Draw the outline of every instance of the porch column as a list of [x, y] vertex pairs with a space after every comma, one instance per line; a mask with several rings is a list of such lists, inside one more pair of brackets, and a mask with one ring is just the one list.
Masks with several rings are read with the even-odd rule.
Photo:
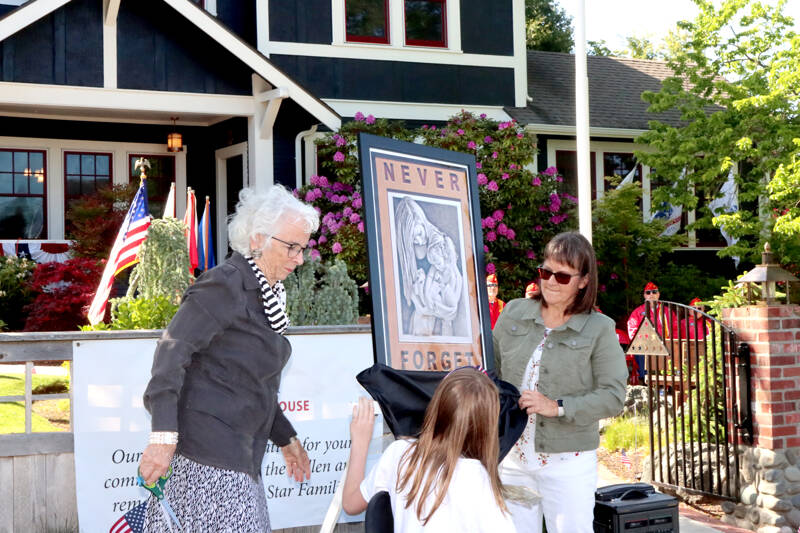
[[735, 330], [741, 340], [749, 344], [751, 352], [751, 387], [753, 402], [754, 441], [752, 446], [739, 446], [740, 475], [742, 490], [737, 503], [725, 501], [723, 521], [763, 533], [796, 533], [800, 524], [800, 305], [776, 305], [772, 306], [752, 306], [723, 310], [723, 321]]
[[274, 183], [274, 163], [273, 126], [283, 99], [288, 96], [288, 90], [284, 87], [274, 88], [258, 75], [253, 74], [252, 79], [255, 108], [254, 114], [248, 118], [248, 156], [249, 186], [262, 191]]

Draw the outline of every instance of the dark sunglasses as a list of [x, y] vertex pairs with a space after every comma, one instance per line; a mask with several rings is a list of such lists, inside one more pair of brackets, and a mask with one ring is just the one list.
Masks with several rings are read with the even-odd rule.
[[538, 267], [538, 272], [541, 279], [545, 280], [549, 280], [553, 275], [558, 283], [564, 285], [569, 284], [573, 277], [579, 277], [581, 274], [570, 274], [566, 272], [554, 272], [546, 268], [542, 267]]
[[648, 290], [644, 291], [644, 294], [648, 295], [653, 294], [657, 294], [660, 292], [657, 290]]

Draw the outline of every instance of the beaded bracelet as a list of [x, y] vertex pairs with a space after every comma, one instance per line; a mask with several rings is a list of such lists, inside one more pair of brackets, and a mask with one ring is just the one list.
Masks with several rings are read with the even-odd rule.
[[149, 444], [159, 444], [176, 445], [178, 442], [178, 432], [151, 432], [149, 436]]

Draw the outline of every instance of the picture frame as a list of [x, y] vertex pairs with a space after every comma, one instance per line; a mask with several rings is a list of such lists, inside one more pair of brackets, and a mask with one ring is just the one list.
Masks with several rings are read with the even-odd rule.
[[369, 261], [369, 289], [373, 305], [372, 321], [375, 361], [402, 370], [448, 371], [461, 366], [481, 366], [492, 370], [494, 361], [485, 273], [481, 221], [474, 156], [467, 154], [361, 133], [359, 137], [359, 151], [362, 173], [365, 228]]

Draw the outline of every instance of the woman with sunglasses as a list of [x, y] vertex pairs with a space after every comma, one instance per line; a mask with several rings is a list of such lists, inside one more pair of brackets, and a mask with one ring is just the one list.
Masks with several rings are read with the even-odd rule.
[[[144, 404], [152, 416], [149, 443], [142, 456], [139, 468], [143, 481], [149, 485], [171, 471], [164, 493], [184, 531], [270, 532], [270, 526], [260, 467], [269, 439], [282, 450], [288, 475], [298, 481], [310, 477], [309, 459], [292, 426], [279, 408], [277, 396], [282, 370], [291, 355], [291, 345], [283, 335], [289, 324], [285, 311], [286, 301], [282, 282], [302, 261], [311, 233], [319, 227], [319, 217], [314, 208], [299, 201], [281, 186], [274, 186], [261, 194], [245, 188], [227, 228], [233, 254], [222, 264], [202, 274], [186, 292], [178, 310], [159, 341], [154, 356], [151, 379], [144, 394]], [[156, 498], [150, 498], [144, 522], [144, 532], [172, 530]]]
[[541, 501], [531, 508], [508, 503], [517, 531], [541, 533], [543, 515], [548, 533], [592, 533], [594, 494], [597, 482], [597, 448], [599, 444], [599, 420], [619, 413], [623, 406], [627, 376], [625, 358], [616, 336], [614, 322], [609, 318], [593, 310], [598, 286], [596, 260], [592, 245], [581, 234], [570, 232], [557, 235], [545, 247], [543, 264], [538, 270], [540, 292], [531, 299], [516, 299], [507, 304], [493, 331], [496, 366], [503, 379], [517, 385], [522, 393], [519, 404], [530, 416], [523, 434], [501, 465], [501, 478], [504, 484], [526, 486], [541, 494]]

